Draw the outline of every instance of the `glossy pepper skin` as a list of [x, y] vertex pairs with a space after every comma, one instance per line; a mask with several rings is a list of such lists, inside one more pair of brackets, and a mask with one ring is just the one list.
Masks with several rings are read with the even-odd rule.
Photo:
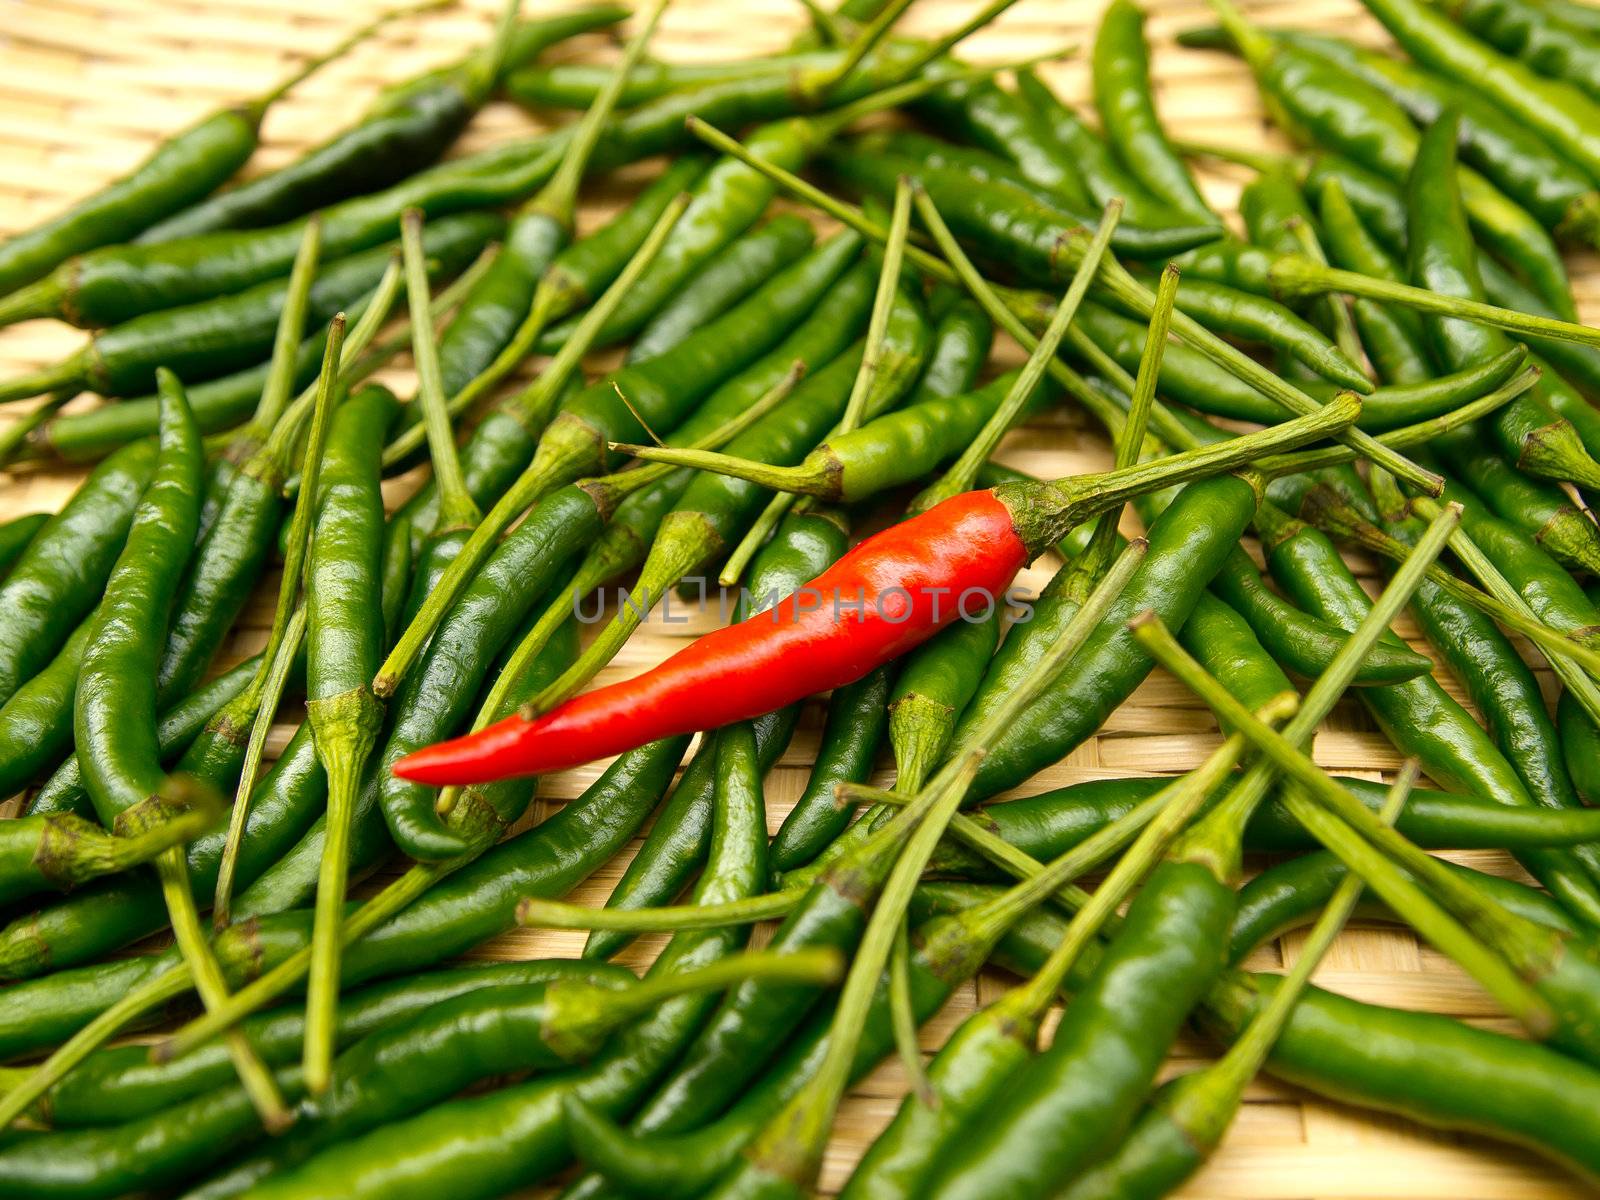
[[[142, 245], [165, 242], [223, 230], [255, 228], [286, 222], [326, 205], [393, 185], [437, 159], [462, 131], [487, 98], [495, 80], [481, 62], [492, 52], [486, 48], [457, 63], [387, 88], [355, 124], [282, 166], [180, 211], [147, 229], [135, 240]], [[528, 63], [548, 47], [575, 35], [612, 25], [627, 14], [621, 7], [595, 4], [537, 21], [523, 21], [512, 31], [503, 62], [506, 70]]]
[[[531, 722], [515, 717], [447, 748], [420, 751], [395, 765], [397, 775], [425, 783], [469, 783], [513, 773], [539, 773], [613, 753], [650, 738], [726, 724], [780, 708], [816, 691], [848, 683], [931, 636], [954, 616], [933, 620], [933, 588], [977, 589], [998, 597], [1029, 556], [1008, 509], [989, 492], [966, 493], [861, 544], [808, 586], [821, 605], [798, 596], [781, 602], [773, 611], [707, 635], [638, 679], [590, 692]], [[863, 614], [838, 621], [832, 609], [836, 597], [846, 604], [863, 603]]]
[[[1168, 623], [1181, 625], [1220, 562], [1236, 544], [1255, 510], [1256, 496], [1249, 483], [1231, 476], [1189, 484], [1149, 530], [1149, 550], [1129, 585], [1074, 660], [1043, 697], [992, 748], [975, 777], [972, 795], [977, 799], [1014, 787], [1086, 739], [1148, 674], [1152, 664], [1126, 630], [1126, 620], [1146, 609], [1156, 609]], [[1038, 655], [1075, 610], [1059, 602], [1036, 604], [1033, 619], [1012, 629], [955, 733], [958, 742]]]
[[0, 586], [0, 697], [7, 699], [49, 661], [79, 623], [99, 602], [101, 590], [121, 552], [139, 498], [150, 479], [158, 453], [155, 441], [145, 441], [129, 446], [99, 465], [66, 505], [34, 537]]
[[1154, 108], [1149, 72], [1149, 53], [1144, 34], [1144, 12], [1130, 0], [1116, 0], [1104, 10], [1091, 55], [1094, 98], [1110, 142], [1124, 164], [1152, 193], [1180, 211], [1214, 224], [1216, 219], [1178, 155], [1168, 143]]
[[[54, 366], [0, 386], [0, 396], [28, 395], [40, 380], [44, 391], [76, 384], [109, 396], [141, 395], [154, 387], [156, 370], [164, 366], [185, 379], [201, 381], [256, 364], [271, 348], [289, 284], [286, 279], [269, 279], [237, 294], [141, 316], [98, 333], [87, 346]], [[322, 271], [312, 286], [307, 319], [322, 325], [337, 312], [352, 306], [377, 285], [391, 260], [388, 248], [378, 248], [338, 259]], [[504, 226], [497, 215], [471, 212], [431, 223], [425, 240], [434, 271], [451, 275], [465, 267]]]
[[153, 476], [135, 511], [126, 544], [111, 573], [84, 651], [75, 701], [74, 731], [89, 794], [102, 821], [115, 832], [141, 830], [142, 823], [162, 820], [159, 794], [165, 781], [157, 737], [156, 676], [168, 615], [193, 548], [200, 512], [203, 457], [201, 439], [176, 376], [163, 370], [159, 380], [164, 402], [160, 449]]
[[1366, 6], [1418, 63], [1486, 96], [1544, 138], [1595, 178], [1600, 180], [1600, 104], [1567, 82], [1544, 78], [1526, 65], [1483, 43], [1450, 20], [1440, 9], [1417, 0], [1363, 0]]
[[[1261, 873], [1239, 890], [1237, 911], [1230, 936], [1229, 961], [1236, 964], [1265, 943], [1313, 921], [1346, 874], [1348, 869], [1329, 852], [1318, 850], [1282, 862]], [[1552, 929], [1573, 935], [1581, 930], [1569, 913], [1543, 890], [1453, 864], [1451, 869], [1469, 879], [1508, 911]], [[1395, 914], [1368, 892], [1357, 910], [1364, 920], [1399, 921]]]

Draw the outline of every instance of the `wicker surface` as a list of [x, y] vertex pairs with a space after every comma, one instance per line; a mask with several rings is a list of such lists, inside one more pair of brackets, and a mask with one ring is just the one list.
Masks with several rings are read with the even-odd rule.
[[[0, 233], [22, 228], [140, 160], [154, 141], [223, 102], [266, 88], [303, 55], [329, 44], [380, 6], [380, 0], [328, 5], [305, 0], [8, 0], [0, 15]], [[1214, 1197], [1564, 1197], [1582, 1193], [1562, 1175], [1517, 1151], [1326, 1103], [1274, 1081], [1260, 1080], [1223, 1150], [1183, 1195]], [[254, 170], [279, 164], [359, 111], [379, 85], [451, 58], [478, 42], [488, 29], [494, 0], [474, 2], [399, 23], [301, 86], [269, 115]], [[1177, 772], [1193, 767], [1217, 742], [1215, 723], [1173, 679], [1157, 673], [1116, 713], [1101, 734], [1029, 784], [1029, 792], [1101, 775]], [[1229, 58], [1175, 48], [1171, 33], [1205, 18], [1204, 5], [1186, 0], [1149, 0], [1161, 110], [1180, 136], [1255, 145], [1270, 138], [1247, 73]], [[1401, 932], [1356, 927], [1341, 938], [1316, 977], [1323, 985], [1368, 1001], [1438, 1011], [1504, 1029], [1488, 1000], [1446, 960]], [[802, 9], [790, 0], [677, 0], [663, 22], [654, 50], [664, 58], [703, 59], [776, 50], [798, 29]], [[968, 43], [974, 59], [1032, 56], [1052, 44], [1088, 46], [1098, 0], [1022, 0], [1003, 20]], [[1062, 413], [1014, 435], [1005, 451], [1017, 465], [1056, 474], [1104, 466], [1110, 460], [1103, 440], [1080, 413]], [[834, 1189], [900, 1100], [901, 1072], [891, 1063], [857, 1087], [843, 1111], [822, 1182]], [[1327, 767], [1375, 776], [1398, 766], [1396, 754], [1353, 704], [1337, 710], [1316, 741], [1316, 759]], [[1383, 35], [1352, 0], [1277, 0], [1248, 6], [1264, 21], [1314, 25], [1379, 41]], [[52, 360], [76, 346], [80, 333], [38, 321], [0, 332], [0, 377]], [[769, 819], [774, 830], [802, 789], [821, 720], [816, 704], [767, 785]], [[77, 472], [33, 472], [0, 482], [0, 517], [58, 507], [78, 481]], [[705, 624], [664, 624], [657, 618], [632, 640], [602, 679], [626, 676], [664, 656]], [[533, 129], [536, 122], [507, 104], [495, 104], [477, 120], [457, 150], [473, 150]], [[581, 935], [517, 933], [480, 948], [482, 958], [576, 953]], [[996, 974], [963, 989], [923, 1034], [933, 1047], [980, 1001], [991, 1000], [1009, 982]], [[920, 0], [905, 19], [908, 30], [946, 30], [970, 10], [972, 0]], [[1066, 98], [1088, 101], [1088, 72], [1081, 54], [1044, 71]], [[271, 607], [264, 592], [229, 648], [230, 659], [258, 648]], [[1600, 322], [1600, 269], [1588, 260], [1572, 264], [1586, 318]], [[575, 796], [597, 773], [587, 767], [541, 785], [541, 808]], [[598, 222], [625, 191], [626, 182], [602, 181], [584, 219]], [[557, 56], [604, 57], [615, 50], [595, 35], [560, 47]], [[1293, 960], [1299, 941], [1291, 935], [1251, 964], [1271, 968]], [[592, 903], [604, 897], [623, 866], [618, 860], [578, 893]], [[1203, 181], [1219, 203], [1231, 204], [1239, 179], [1216, 175]], [[1481, 869], [1518, 873], [1503, 854], [1459, 855]], [[1186, 1039], [1179, 1058], [1199, 1058], [1207, 1048]], [[387, 380], [409, 395], [410, 377], [401, 369]], [[656, 945], [646, 940], [627, 960], [642, 962]], [[274, 753], [292, 726], [276, 730]], [[397, 482], [397, 500], [415, 481]], [[1356, 561], [1366, 579], [1373, 564]]]

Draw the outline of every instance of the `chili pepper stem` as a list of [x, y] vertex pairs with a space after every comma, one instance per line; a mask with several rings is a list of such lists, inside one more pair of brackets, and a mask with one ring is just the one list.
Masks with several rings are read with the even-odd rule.
[[[1300, 948], [1295, 965], [1286, 973], [1269, 1001], [1244, 1032], [1214, 1065], [1183, 1078], [1169, 1100], [1161, 1105], [1170, 1119], [1206, 1154], [1216, 1147], [1230, 1125], [1249, 1082], [1255, 1078], [1292, 1014], [1306, 984], [1352, 913], [1365, 885], [1352, 873], [1342, 881]], [[1378, 819], [1393, 826], [1421, 775], [1416, 759], [1408, 759], [1391, 787]]]
[[[1428, 572], [1429, 581], [1533, 642], [1552, 664], [1565, 660], [1593, 674], [1600, 674], [1600, 649], [1542, 623], [1527, 607], [1520, 594], [1499, 574], [1466, 532], [1458, 529], [1451, 538], [1451, 548], [1491, 590], [1478, 590], [1445, 569], [1433, 565]], [[1308, 494], [1307, 515], [1334, 535], [1347, 538], [1396, 562], [1405, 561], [1411, 549], [1369, 522], [1347, 506], [1330, 501], [1326, 493], [1318, 489]], [[1433, 520], [1440, 510], [1434, 501], [1416, 502], [1418, 514]]]
[[[477, 525], [380, 667], [372, 685], [375, 694], [383, 700], [391, 696], [463, 588], [483, 562], [506, 527], [549, 490], [579, 476], [604, 455], [595, 430], [579, 419], [564, 420], [558, 415], [541, 436], [532, 462]], [[690, 200], [682, 194], [668, 205], [628, 265], [584, 317], [561, 351], [520, 400], [530, 407], [552, 408], [571, 375], [607, 320], [662, 248]]]
[[[309, 945], [296, 952], [175, 1033], [151, 1046], [151, 1059], [158, 1064], [178, 1058], [228, 1030], [275, 999], [307, 975], [312, 957]], [[429, 888], [463, 864], [460, 860], [416, 865], [345, 918], [340, 928], [341, 945], [349, 946], [425, 893]]]
[[307, 1090], [313, 1096], [322, 1094], [330, 1080], [339, 989], [340, 943], [339, 932], [348, 876], [351, 831], [363, 767], [374, 746], [382, 726], [383, 708], [366, 686], [354, 691], [308, 703], [308, 712], [328, 786], [324, 846], [317, 886], [308, 981], [303, 1066]]
[[253, 415], [244, 427], [228, 436], [224, 456], [232, 462], [241, 463], [253, 455], [267, 439], [283, 413], [293, 386], [300, 343], [304, 333], [311, 289], [320, 263], [322, 221], [314, 214], [308, 220], [290, 272], [287, 291], [276, 329], [268, 377]]
[[[946, 498], [971, 488], [979, 471], [1022, 412], [1068, 330], [1106, 254], [1125, 207], [1122, 200], [1114, 197], [1105, 207], [1088, 249], [1017, 381], [974, 440], [936, 482], [917, 495], [909, 506], [912, 512], [925, 511]], [[916, 203], [926, 220], [933, 201], [919, 185], [914, 192]]]
[[518, 903], [517, 924], [531, 928], [602, 930], [636, 933], [711, 929], [781, 919], [795, 909], [807, 892], [802, 887], [711, 905], [686, 905], [624, 909], [599, 908], [529, 897]]
[[273, 654], [263, 657], [259, 687], [254, 683], [240, 698], [239, 708], [229, 705], [229, 715], [236, 713], [250, 722], [246, 751], [224, 846], [219, 862], [212, 911], [213, 925], [219, 932], [231, 923], [231, 910], [237, 861], [241, 849], [267, 733], [276, 714], [291, 666], [304, 633], [306, 615], [303, 608], [294, 612]]
[[[1546, 1036], [1555, 1022], [1549, 1006], [1497, 952], [1486, 946], [1440, 907], [1355, 829], [1370, 836], [1376, 818], [1352, 798], [1353, 808], [1342, 803], [1348, 796], [1287, 739], [1258, 722], [1180, 647], [1157, 618], [1151, 617], [1135, 622], [1134, 635], [1147, 650], [1255, 744], [1298, 785], [1285, 789], [1282, 799], [1293, 815], [1429, 940], [1463, 966], [1492, 996], [1534, 1036]], [[1432, 524], [1416, 552], [1424, 562], [1443, 547], [1454, 513]], [[1421, 561], [1407, 562], [1412, 578], [1421, 580]], [[1389, 829], [1384, 844], [1406, 843]], [[1339, 795], [1336, 799], [1320, 786], [1325, 779]], [[1318, 802], [1306, 799], [1296, 787], [1307, 788]]]
[[[1499, 388], [1446, 414], [1378, 435], [1380, 441], [1394, 449], [1425, 446], [1442, 435], [1493, 413], [1534, 386], [1543, 372], [1534, 365]], [[1267, 478], [1299, 474], [1354, 461], [1360, 456], [1349, 446], [1335, 446], [1263, 458], [1254, 465], [1256, 471]]]
[[89, 351], [84, 349], [54, 364], [0, 383], [0, 403], [24, 399], [56, 391], [70, 389], [75, 392], [88, 380], [94, 364]]
[[[193, 897], [185, 855], [180, 847], [165, 852], [156, 861], [157, 872], [176, 942], [183, 959], [188, 965], [197, 991], [208, 1010], [226, 1002], [229, 994], [224, 976], [208, 942]], [[294, 1121], [269, 1070], [248, 1041], [239, 1031], [229, 1031], [226, 1044], [239, 1079], [263, 1123], [270, 1132], [280, 1132]]]

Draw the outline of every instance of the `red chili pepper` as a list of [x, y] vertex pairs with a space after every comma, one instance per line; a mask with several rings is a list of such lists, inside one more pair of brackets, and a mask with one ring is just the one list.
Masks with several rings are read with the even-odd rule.
[[1311, 414], [1227, 441], [1105, 473], [1051, 481], [1010, 481], [986, 491], [963, 493], [865, 540], [820, 576], [766, 613], [707, 635], [640, 677], [581, 695], [538, 717], [514, 716], [472, 735], [425, 748], [399, 760], [392, 769], [401, 778], [434, 785], [466, 785], [562, 769], [622, 752], [664, 737], [713, 728], [779, 709], [816, 692], [848, 684], [924, 641], [960, 616], [962, 594], [978, 591], [996, 602], [1016, 572], [1075, 525], [1149, 491], [1233, 469], [1256, 458], [1320, 439], [1350, 426], [1360, 414], [1360, 398], [1345, 392]]
[[[962, 593], [980, 592], [997, 600], [1020, 568], [1035, 555], [1018, 531], [1011, 511], [991, 490], [961, 494], [862, 542], [820, 576], [769, 611], [707, 635], [639, 677], [584, 694], [531, 721], [515, 715], [475, 734], [428, 747], [398, 760], [393, 771], [403, 778], [434, 785], [479, 783], [517, 775], [541, 774], [613, 755], [663, 737], [717, 727], [779, 709], [809, 695], [852, 682], [932, 636], [957, 618]], [[980, 606], [970, 596], [967, 611]]]

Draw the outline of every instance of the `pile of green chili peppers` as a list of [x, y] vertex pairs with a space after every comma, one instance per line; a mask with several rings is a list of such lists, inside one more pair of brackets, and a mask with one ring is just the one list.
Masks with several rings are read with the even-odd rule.
[[[283, 166], [236, 183], [268, 108], [307, 74], [416, 8], [387, 13], [274, 89], [176, 133], [130, 174], [0, 246], [0, 324], [50, 317], [88, 331], [80, 351], [0, 386], [22, 415], [0, 434], [0, 466], [87, 468], [61, 511], [0, 522], [0, 798], [17, 798], [0, 827], [0, 1196], [13, 1197], [490, 1198], [561, 1182], [561, 1196], [761, 1200], [813, 1195], [849, 1085], [898, 1055], [907, 1095], [841, 1187], [851, 1200], [1162, 1197], [1205, 1166], [1263, 1071], [1337, 1101], [1524, 1148], [1600, 1188], [1600, 529], [1600, 330], [1580, 324], [1563, 252], [1600, 247], [1600, 10], [1574, 0], [1360, 0], [1396, 46], [1252, 23], [1228, 0], [1172, 54], [1237, 54], [1292, 150], [1265, 152], [1175, 140], [1163, 124], [1141, 4], [1110, 0], [1087, 47], [1092, 114], [1052, 90], [1052, 59], [974, 66], [956, 51], [1013, 2], [973, 0], [966, 23], [935, 38], [900, 31], [908, 0], [796, 5], [806, 29], [777, 54], [683, 65], [649, 57], [669, 0], [524, 14], [509, 0], [479, 49], [388, 89], [336, 134]], [[618, 660], [651, 611], [716, 576], [727, 624], [778, 631], [811, 593], [871, 557], [880, 597], [975, 548], [930, 535], [943, 511], [998, 500], [1051, 577], [1040, 589], [960, 589], [884, 654], [840, 652], [832, 692], [655, 741], [547, 785], [505, 764], [435, 790], [392, 769], [435, 742], [535, 728]], [[1309, 979], [1348, 920], [1405, 926], [1471, 976], [1516, 1034], [1322, 991]], [[1159, 667], [1174, 733], [1216, 735], [1180, 775], [1036, 779], [1108, 728]], [[1110, 441], [1110, 471], [1044, 482], [1007, 465], [1010, 431], [1031, 420], [1034, 439]], [[1312, 739], [1334, 708], [1387, 745], [1356, 779], [1315, 766]], [[528, 108], [545, 131], [458, 158], [446, 151], [497, 97]], [[1022, 978], [931, 1043], [945, 1001], [990, 965]], [[587, 931], [572, 957], [527, 959], [500, 936], [521, 928]], [[1210, 1039], [1218, 1057], [1162, 1083], [1162, 1065], [1186, 1033]], [[1501, 851], [1533, 885], [1436, 858], [1437, 851]], [[1216, 162], [1244, 184], [1234, 223], [1193, 168]], [[1308, 931], [1287, 971], [1254, 971], [1256, 951], [1292, 929]], [[768, 792], [769, 771], [801, 758], [809, 774], [793, 802]], [[409, 401], [372, 378], [402, 353], [417, 367]], [[644, 678], [616, 693], [626, 705], [689, 705]], [[595, 181], [625, 202], [598, 225], [577, 219]], [[252, 606], [271, 613], [264, 646], [235, 637]], [[568, 903], [574, 888], [609, 877], [603, 908]], [[809, 679], [834, 647], [784, 651]], [[620, 62], [586, 53], [627, 22]]]

